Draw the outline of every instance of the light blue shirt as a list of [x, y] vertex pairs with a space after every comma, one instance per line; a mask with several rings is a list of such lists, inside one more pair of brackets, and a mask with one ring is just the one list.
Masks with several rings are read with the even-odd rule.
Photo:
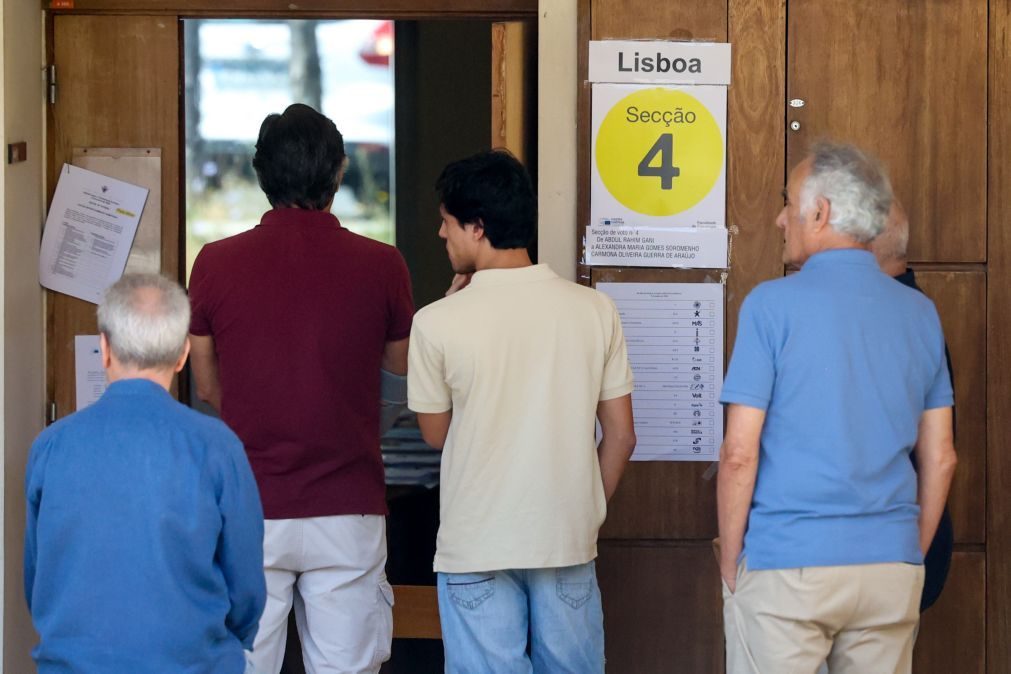
[[721, 395], [722, 404], [735, 403], [767, 411], [762, 431], [757, 479], [743, 546], [749, 570], [896, 562], [922, 563], [918, 530], [917, 480], [909, 455], [916, 441], [919, 420], [924, 410], [953, 405], [940, 322], [932, 301], [881, 272], [871, 252], [855, 249], [826, 251], [811, 257], [798, 273], [758, 285], [742, 304], [736, 342]]
[[26, 474], [27, 518], [24, 574], [26, 598], [42, 642], [32, 651], [40, 673], [164, 674], [241, 674], [245, 669], [244, 649], [251, 649], [266, 596], [262, 564], [263, 517], [256, 485], [240, 440], [221, 422], [184, 407], [156, 383], [143, 379], [115, 381], [97, 402], [47, 428], [33, 444]]

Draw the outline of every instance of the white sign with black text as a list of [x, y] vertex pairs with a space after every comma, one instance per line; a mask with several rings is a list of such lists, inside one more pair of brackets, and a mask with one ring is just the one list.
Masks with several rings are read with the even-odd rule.
[[664, 41], [607, 40], [603, 41], [591, 41], [589, 47], [589, 82], [627, 83], [653, 83], [729, 85], [731, 74], [731, 47], [729, 43], [707, 43]]

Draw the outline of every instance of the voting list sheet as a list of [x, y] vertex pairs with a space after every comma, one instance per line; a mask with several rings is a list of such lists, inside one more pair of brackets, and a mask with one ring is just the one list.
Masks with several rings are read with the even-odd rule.
[[647, 461], [718, 461], [723, 434], [723, 417], [719, 397], [723, 376], [723, 336], [724, 314], [723, 285], [716, 283], [599, 283], [595, 287], [613, 299], [620, 314], [635, 382], [632, 397], [637, 443], [632, 459]]

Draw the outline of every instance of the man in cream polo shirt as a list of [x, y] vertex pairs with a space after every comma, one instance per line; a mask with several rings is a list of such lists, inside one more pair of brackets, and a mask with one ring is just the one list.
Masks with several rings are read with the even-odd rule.
[[[586, 674], [604, 671], [602, 610], [594, 565], [598, 529], [635, 443], [631, 405], [632, 377], [618, 313], [608, 297], [560, 278], [547, 265], [532, 265], [526, 249], [535, 231], [536, 201], [528, 174], [519, 162], [505, 151], [489, 151], [449, 165], [438, 180], [442, 220], [440, 231], [456, 276], [450, 295], [417, 313], [411, 335], [408, 396], [427, 443], [443, 448], [440, 528], [435, 561], [447, 672], [540, 672]], [[594, 436], [594, 418], [600, 421], [603, 437], [598, 445]]]

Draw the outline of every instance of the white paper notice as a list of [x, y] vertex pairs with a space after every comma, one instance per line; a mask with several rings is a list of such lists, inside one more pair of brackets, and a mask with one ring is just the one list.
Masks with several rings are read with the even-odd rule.
[[104, 291], [122, 275], [147, 197], [147, 189], [65, 163], [47, 217], [39, 263], [40, 282], [44, 287], [98, 304]]
[[632, 397], [637, 443], [632, 459], [652, 461], [717, 461], [723, 436], [723, 416], [719, 398], [723, 375], [723, 336], [724, 314], [723, 285], [716, 283], [599, 283], [595, 287], [613, 299], [620, 313], [635, 383]]
[[107, 387], [106, 374], [103, 366], [100, 352], [98, 335], [75, 335], [76, 405], [76, 410], [80, 410], [99, 399]]
[[161, 212], [161, 151], [157, 148], [110, 148], [91, 147], [87, 148], [74, 148], [72, 161], [73, 165], [113, 178], [126, 181], [149, 190], [143, 213], [134, 238], [124, 273], [159, 273], [161, 268], [161, 237], [162, 233]]

